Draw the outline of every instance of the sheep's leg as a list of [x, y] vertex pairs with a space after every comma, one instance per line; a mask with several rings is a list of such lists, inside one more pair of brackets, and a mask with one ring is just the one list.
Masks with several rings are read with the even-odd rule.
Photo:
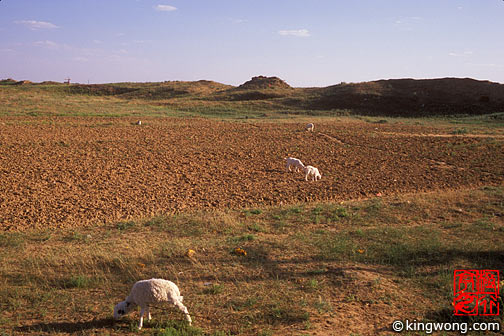
[[150, 307], [148, 305], [146, 309], [148, 320], [149, 322], [152, 318], [151, 317], [150, 311]]
[[305, 181], [308, 181], [308, 174], [306, 174], [305, 177]]
[[186, 319], [189, 323], [190, 326], [192, 322], [192, 320], [187, 309], [180, 301], [176, 301], [175, 303], [174, 301], [174, 305], [178, 308], [185, 314], [186, 318]]
[[139, 330], [142, 329], [143, 323], [143, 319], [144, 313], [146, 309], [145, 307], [141, 307], [140, 314], [140, 320], [138, 328]]

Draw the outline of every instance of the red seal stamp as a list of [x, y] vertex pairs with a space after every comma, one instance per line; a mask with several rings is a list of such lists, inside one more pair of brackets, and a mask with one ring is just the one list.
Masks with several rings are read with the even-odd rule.
[[454, 270], [454, 297], [453, 301], [454, 311], [454, 315], [462, 316], [475, 315], [499, 315], [499, 305], [498, 301], [499, 295], [499, 270]]

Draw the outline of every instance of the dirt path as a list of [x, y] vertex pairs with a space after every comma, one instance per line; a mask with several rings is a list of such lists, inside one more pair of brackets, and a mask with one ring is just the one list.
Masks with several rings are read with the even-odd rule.
[[390, 135], [394, 136], [417, 137], [433, 137], [450, 138], [454, 137], [469, 138], [487, 138], [504, 139], [504, 135], [498, 134], [419, 134], [409, 133], [387, 132], [382, 132], [382, 134]]
[[[465, 168], [449, 164], [445, 162], [431, 159], [427, 157], [422, 157], [425, 159], [440, 168], [451, 169], [455, 169], [464, 170]], [[343, 145], [351, 145], [353, 144], [346, 143], [332, 136], [322, 133], [318, 133], [321, 135], [332, 140], [337, 143]], [[371, 149], [379, 150], [383, 150], [380, 148], [371, 146], [364, 146]], [[407, 154], [398, 152], [392, 152], [392, 154], [397, 155], [402, 155], [407, 156]], [[389, 134], [393, 134], [391, 133], [386, 133]], [[359, 146], [361, 145], [356, 145]]]

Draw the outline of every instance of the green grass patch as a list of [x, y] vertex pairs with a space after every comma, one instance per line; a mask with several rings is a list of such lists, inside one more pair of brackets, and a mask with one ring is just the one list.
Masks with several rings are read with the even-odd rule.
[[204, 295], [205, 294], [216, 295], [222, 293], [222, 292], [224, 288], [222, 285], [216, 284], [212, 284], [208, 286], [203, 290]]
[[201, 329], [193, 326], [189, 326], [186, 322], [180, 321], [173, 321], [171, 320], [163, 322], [154, 324], [154, 329], [152, 334], [156, 336], [199, 336], [208, 335]]
[[81, 288], [79, 289], [89, 288], [93, 286], [96, 282], [96, 280], [84, 275], [77, 275], [71, 277], [63, 282], [63, 287], [67, 289], [74, 288]]

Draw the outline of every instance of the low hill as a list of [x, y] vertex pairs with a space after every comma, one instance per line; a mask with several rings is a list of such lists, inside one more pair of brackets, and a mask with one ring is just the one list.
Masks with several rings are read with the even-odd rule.
[[500, 112], [504, 112], [504, 85], [487, 81], [482, 81], [466, 78], [462, 79], [458, 78], [425, 79], [421, 80], [409, 79], [394, 79], [348, 84], [344, 83], [322, 88], [292, 88], [284, 81], [277, 77], [257, 76], [235, 88], [220, 92], [216, 97], [219, 100], [237, 101], [256, 100], [273, 101], [290, 109], [323, 110], [337, 110], [341, 109], [350, 110], [361, 114], [397, 116], [418, 116], [468, 114], [482, 114]]
[[104, 96], [110, 96], [108, 95], [118, 96], [125, 99], [146, 99], [151, 100], [168, 99], [183, 96], [190, 96], [194, 97], [205, 96], [231, 88], [232, 86], [206, 80], [194, 81], [196, 82], [180, 81], [168, 81], [156, 83], [126, 83], [104, 84], [90, 84], [92, 85], [77, 84], [71, 85], [65, 88], [68, 92], [76, 94], [84, 94]]
[[480, 81], [467, 78], [463, 79], [455, 78], [417, 80], [413, 79], [399, 79], [383, 80], [351, 84], [341, 84], [319, 89], [318, 96], [312, 98], [306, 104], [312, 108], [324, 110], [335, 109], [347, 109], [358, 110], [369, 114], [403, 116], [445, 115], [456, 114], [482, 114], [504, 111], [504, 85], [487, 81]]
[[268, 100], [286, 97], [292, 95], [294, 90], [291, 86], [281, 79], [277, 77], [256, 76], [250, 80], [240, 85], [214, 95], [211, 98], [215, 100], [232, 101], [251, 101]]
[[[414, 79], [399, 79], [381, 80], [358, 83], [346, 83], [320, 88], [294, 88], [278, 77], [257, 76], [238, 86], [233, 86], [205, 80], [195, 81], [169, 81], [153, 83], [119, 83], [86, 85], [82, 84], [60, 85], [50, 82], [45, 82], [34, 85], [26, 85], [23, 90], [34, 90], [38, 87], [43, 88], [44, 92], [57, 92], [65, 95], [69, 94], [103, 96], [112, 96], [125, 101], [135, 100], [149, 105], [168, 106], [176, 110], [221, 111], [251, 111], [291, 113], [299, 114], [312, 113], [324, 114], [342, 110], [357, 114], [412, 117], [438, 115], [449, 115], [464, 114], [477, 115], [504, 112], [504, 84], [466, 78]], [[31, 82], [8, 79], [0, 81], [0, 85], [14, 87]]]
[[0, 85], [13, 85], [17, 83], [17, 81], [13, 79], [9, 78], [8, 79], [4, 79], [0, 80]]

